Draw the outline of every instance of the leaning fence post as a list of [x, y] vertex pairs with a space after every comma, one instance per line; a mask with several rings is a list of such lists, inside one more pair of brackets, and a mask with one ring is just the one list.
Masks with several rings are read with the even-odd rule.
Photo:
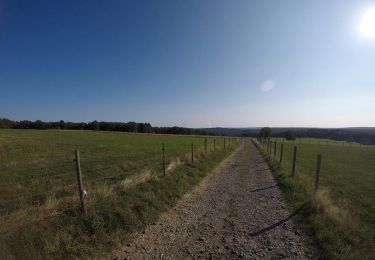
[[296, 175], [295, 174], [296, 164], [297, 150], [297, 146], [294, 146], [293, 162], [292, 172], [292, 176]]
[[193, 165], [194, 161], [194, 145], [192, 142], [191, 147], [191, 162]]
[[269, 146], [269, 155], [273, 154], [272, 153], [272, 143], [274, 142], [270, 141]]
[[277, 141], [275, 141], [274, 144], [274, 158], [276, 158], [276, 151], [277, 145]]
[[269, 144], [269, 153], [271, 156], [272, 148], [272, 142], [270, 139]]
[[321, 165], [321, 154], [318, 154], [317, 157], [316, 173], [315, 183], [314, 194], [317, 192], [319, 184], [320, 169]]
[[80, 199], [82, 212], [85, 214], [87, 213], [86, 207], [84, 199], [85, 193], [85, 191], [83, 187], [81, 171], [80, 160], [80, 155], [79, 150], [75, 150], [76, 163], [77, 179], [78, 184], [78, 188]]
[[282, 142], [280, 150], [280, 163], [282, 163], [283, 157], [283, 151], [284, 145]]
[[165, 177], [166, 175], [166, 158], [165, 149], [165, 145], [164, 142], [162, 146], [163, 156], [163, 173]]

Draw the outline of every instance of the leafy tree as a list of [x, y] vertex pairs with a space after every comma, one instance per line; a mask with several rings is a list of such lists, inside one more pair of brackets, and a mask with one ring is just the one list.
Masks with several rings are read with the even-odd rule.
[[259, 136], [263, 138], [267, 138], [271, 137], [272, 133], [272, 132], [271, 128], [267, 127], [264, 127], [260, 129]]
[[38, 120], [34, 122], [34, 126], [31, 128], [40, 129], [47, 129], [47, 124], [41, 121], [42, 120]]
[[96, 121], [93, 121], [87, 124], [85, 128], [85, 129], [90, 130], [99, 130], [100, 128], [99, 122], [95, 120]]
[[286, 140], [295, 140], [296, 138], [293, 132], [289, 130], [285, 132], [285, 136]]
[[15, 122], [5, 118], [0, 118], [0, 128], [13, 128], [15, 126]]
[[66, 124], [62, 119], [61, 121], [60, 119], [59, 124], [60, 129], [66, 129]]
[[128, 122], [127, 124], [128, 132], [138, 132], [138, 127], [136, 122]]

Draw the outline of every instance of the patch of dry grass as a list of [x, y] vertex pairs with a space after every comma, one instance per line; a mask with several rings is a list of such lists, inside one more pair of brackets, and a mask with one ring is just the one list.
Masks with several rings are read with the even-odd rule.
[[36, 222], [44, 220], [50, 217], [55, 217], [59, 215], [60, 210], [67, 207], [73, 203], [78, 199], [76, 198], [70, 198], [68, 203], [68, 198], [62, 200], [58, 200], [54, 198], [49, 198], [44, 204], [38, 207], [33, 207], [25, 208], [15, 211], [8, 215], [4, 216], [0, 219], [0, 233], [7, 234], [11, 233], [25, 225], [29, 225]]
[[179, 166], [183, 164], [183, 163], [178, 156], [177, 158], [172, 160], [167, 166], [166, 171], [169, 172], [174, 170]]
[[369, 156], [362, 150], [355, 151], [350, 148], [345, 152], [335, 150], [330, 154], [325, 149], [331, 152], [333, 146], [321, 147], [320, 153], [326, 152], [321, 171], [319, 190], [314, 195], [314, 184], [316, 161], [316, 156], [312, 156], [314, 151], [307, 153], [308, 149], [314, 149], [309, 147], [299, 148], [299, 153], [297, 157], [297, 167], [295, 177], [291, 176], [292, 167], [290, 153], [286, 153], [282, 164], [277, 161], [259, 146], [263, 156], [271, 168], [286, 198], [291, 205], [295, 209], [308, 202], [309, 206], [296, 217], [298, 221], [308, 234], [312, 236], [318, 246], [322, 258], [327, 259], [374, 259], [375, 255], [374, 238], [374, 231], [371, 220], [372, 208], [368, 205], [371, 205], [371, 191], [367, 191], [368, 184], [374, 180], [370, 177], [364, 167], [360, 173], [345, 175], [343, 167], [357, 170], [361, 167], [355, 167], [358, 162], [345, 154], [351, 154], [357, 159], [364, 156]]
[[333, 201], [328, 190], [323, 188], [322, 188], [317, 191], [313, 197], [312, 204], [312, 208], [316, 213], [325, 215], [329, 220], [339, 225], [347, 226], [351, 228], [359, 227], [358, 225], [349, 211], [342, 206], [337, 206]]
[[135, 174], [131, 176], [130, 176], [122, 181], [121, 181], [119, 185], [124, 189], [127, 189], [136, 185], [140, 183], [144, 182], [153, 178], [153, 175], [151, 170], [146, 168], [141, 172], [139, 174]]

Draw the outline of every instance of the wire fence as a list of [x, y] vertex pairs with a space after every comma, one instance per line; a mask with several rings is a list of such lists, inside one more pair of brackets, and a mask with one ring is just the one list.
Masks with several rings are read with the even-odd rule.
[[[305, 140], [287, 141], [283, 139], [269, 138], [256, 138], [257, 145], [264, 155], [272, 161], [274, 165], [281, 168], [283, 171], [284, 180], [294, 183], [300, 183], [306, 192], [314, 196], [317, 191], [321, 190], [328, 193], [330, 198], [336, 206], [348, 210], [356, 219], [360, 219], [362, 225], [375, 228], [375, 223], [369, 220], [375, 216], [375, 192], [374, 188], [375, 182], [375, 150], [373, 146], [351, 145], [343, 145], [338, 142], [329, 142], [317, 140]], [[294, 194], [301, 191], [290, 191]]]
[[[273, 138], [269, 138], [271, 142], [294, 144], [295, 145], [302, 144], [323, 145], [330, 145], [348, 147], [361, 147], [371, 149], [371, 148], [375, 148], [375, 145], [368, 144], [364, 144], [353, 141], [342, 141], [329, 139], [313, 138], [296, 138], [292, 140], [289, 140], [283, 137], [271, 137]], [[263, 138], [267, 140], [269, 139], [267, 138]]]
[[125, 181], [147, 172], [152, 177], [160, 177], [175, 168], [170, 165], [195, 163], [203, 159], [210, 153], [227, 148], [229, 146], [239, 142], [240, 138], [222, 137], [197, 137], [192, 140], [192, 144], [183, 144], [167, 142], [149, 147], [144, 146], [124, 154], [119, 151], [98, 150], [94, 153], [84, 150], [78, 151], [79, 157], [75, 155], [74, 150], [68, 154], [68, 150], [50, 155], [38, 154], [33, 154], [29, 157], [25, 156], [21, 160], [17, 157], [19, 153], [11, 152], [0, 159], [0, 216], [6, 216], [17, 210], [32, 207], [44, 205], [49, 200], [62, 200], [84, 194], [80, 201], [84, 204], [87, 197], [93, 196], [96, 189], [104, 184], [117, 185]]

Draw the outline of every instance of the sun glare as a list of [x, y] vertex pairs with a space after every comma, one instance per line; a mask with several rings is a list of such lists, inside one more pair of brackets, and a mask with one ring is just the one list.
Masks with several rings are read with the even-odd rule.
[[362, 18], [362, 20], [360, 26], [360, 31], [363, 36], [367, 38], [375, 38], [375, 8], [366, 12]]

